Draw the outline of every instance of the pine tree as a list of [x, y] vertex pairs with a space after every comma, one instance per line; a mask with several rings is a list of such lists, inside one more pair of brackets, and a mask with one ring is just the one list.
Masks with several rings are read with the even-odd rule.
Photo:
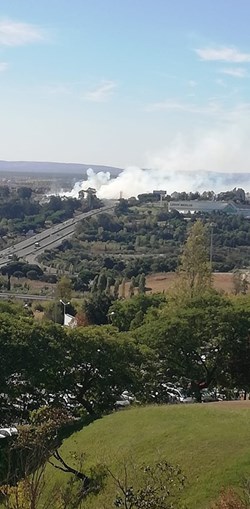
[[106, 273], [101, 272], [98, 278], [98, 281], [97, 288], [100, 293], [104, 292], [106, 288], [107, 282], [107, 278], [105, 274]]
[[110, 277], [107, 277], [106, 286], [105, 291], [106, 295], [110, 295], [111, 279]]
[[119, 292], [120, 282], [118, 278], [116, 281], [115, 279], [115, 282], [113, 292], [114, 299], [116, 299], [116, 301], [119, 297]]
[[98, 282], [98, 275], [96, 275], [92, 283], [91, 289], [91, 293], [94, 294], [97, 292]]
[[145, 294], [146, 290], [146, 280], [145, 275], [144, 273], [140, 275], [138, 289], [138, 293], [141, 294]]
[[125, 298], [125, 285], [126, 281], [124, 277], [121, 284], [121, 297], [124, 298]]
[[136, 278], [132, 277], [131, 282], [129, 288], [129, 296], [131, 299], [134, 295], [135, 283], [135, 279]]

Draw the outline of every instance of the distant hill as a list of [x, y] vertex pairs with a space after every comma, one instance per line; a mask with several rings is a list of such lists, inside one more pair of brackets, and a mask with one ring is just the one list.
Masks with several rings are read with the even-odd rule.
[[123, 169], [110, 166], [96, 165], [89, 164], [69, 163], [48, 162], [26, 161], [6, 161], [0, 160], [0, 172], [6, 172], [25, 173], [34, 172], [55, 174], [56, 173], [62, 174], [63, 173], [67, 174], [72, 173], [76, 174], [81, 173], [86, 173], [87, 169], [92, 168], [95, 173], [102, 171], [105, 172], [110, 172], [112, 177], [116, 177]]

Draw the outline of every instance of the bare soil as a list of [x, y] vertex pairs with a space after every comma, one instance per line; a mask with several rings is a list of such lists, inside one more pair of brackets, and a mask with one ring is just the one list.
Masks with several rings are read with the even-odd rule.
[[[174, 283], [176, 278], [176, 274], [171, 272], [167, 273], [157, 273], [150, 275], [146, 277], [146, 281], [147, 293], [156, 293], [167, 292], [172, 287]], [[233, 273], [213, 273], [213, 285], [216, 290], [220, 290], [228, 294], [234, 293], [233, 277]], [[130, 282], [127, 282], [125, 286], [125, 296], [128, 296]]]
[[[18, 286], [16, 287], [14, 286], [20, 284], [24, 287], [24, 284], [28, 285], [28, 293], [31, 294], [38, 294], [38, 298], [40, 294], [46, 294], [50, 295], [53, 291], [53, 289], [57, 286], [54, 284], [50, 283], [46, 283], [42, 281], [36, 280], [31, 280], [24, 278], [20, 278], [20, 279], [13, 277], [11, 279], [12, 290], [16, 289], [18, 292]], [[21, 291], [21, 286], [20, 289]]]

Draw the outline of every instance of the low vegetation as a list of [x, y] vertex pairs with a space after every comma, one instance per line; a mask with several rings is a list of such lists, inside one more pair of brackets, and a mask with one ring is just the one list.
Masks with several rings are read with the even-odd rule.
[[[143, 475], [140, 466], [149, 465], [166, 460], [173, 465], [180, 465], [183, 476], [186, 478], [181, 495], [182, 502], [190, 509], [200, 509], [209, 507], [210, 503], [218, 497], [223, 488], [240, 484], [249, 474], [248, 431], [248, 423], [250, 415], [250, 407], [244, 408], [234, 403], [229, 406], [219, 403], [210, 405], [156, 406], [141, 408], [135, 408], [114, 414], [97, 421], [81, 431], [74, 434], [64, 442], [60, 450], [61, 455], [68, 461], [72, 460], [72, 453], [84, 453], [87, 468], [101, 463], [107, 466], [117, 479], [124, 480], [124, 468], [126, 468], [129, 486], [141, 486]], [[101, 507], [110, 508], [118, 491], [117, 486], [112, 478], [107, 478], [105, 489], [97, 496], [86, 501], [84, 507], [95, 509]], [[68, 475], [49, 466], [47, 473], [49, 479], [53, 478], [53, 483], [67, 483]]]
[[[0, 325], [1, 369], [0, 421], [5, 427], [14, 422], [20, 426], [18, 434], [0, 444], [0, 482], [5, 507], [11, 509], [48, 509], [54, 500], [54, 508], [104, 507], [145, 508], [179, 508], [183, 502], [189, 507], [201, 509], [218, 497], [222, 488], [237, 485], [247, 471], [247, 425], [250, 410], [236, 403], [216, 403], [218, 407], [194, 404], [166, 405], [172, 402], [190, 401], [203, 402], [205, 393], [214, 400], [235, 400], [241, 395], [246, 399], [250, 390], [250, 348], [249, 339], [250, 317], [250, 299], [241, 280], [237, 280], [238, 289], [233, 297], [224, 296], [213, 289], [211, 260], [208, 253], [208, 228], [201, 219], [191, 225], [179, 262], [174, 288], [165, 295], [146, 295], [146, 280], [144, 272], [130, 281], [129, 299], [122, 299], [125, 282], [103, 271], [92, 280], [91, 289], [82, 301], [72, 301], [72, 282], [67, 275], [58, 281], [54, 302], [43, 306], [43, 320], [38, 322], [34, 317], [32, 309], [9, 303], [0, 305]], [[55, 321], [62, 323], [65, 308], [75, 315], [76, 328], [64, 328]], [[126, 407], [133, 402], [138, 408], [114, 414], [126, 392]], [[76, 427], [82, 431], [60, 444]], [[31, 495], [39, 497], [31, 502]], [[178, 489], [171, 490], [168, 483]]]

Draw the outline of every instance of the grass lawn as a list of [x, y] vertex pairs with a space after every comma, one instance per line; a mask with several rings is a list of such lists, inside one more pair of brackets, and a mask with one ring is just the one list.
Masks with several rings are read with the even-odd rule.
[[[104, 463], [116, 474], [121, 476], [126, 463], [133, 484], [139, 481], [139, 474], [134, 465], [139, 465], [165, 459], [173, 464], [179, 464], [187, 480], [186, 487], [182, 496], [189, 509], [201, 509], [209, 506], [209, 502], [217, 496], [223, 486], [236, 485], [245, 477], [250, 475], [249, 432], [250, 410], [250, 402], [247, 406], [237, 402], [231, 405], [222, 403], [217, 404], [164, 406], [136, 407], [107, 416], [93, 423], [65, 440], [61, 448], [62, 456], [72, 464], [71, 453], [75, 452], [80, 453], [85, 451], [87, 466]], [[109, 480], [105, 489], [102, 493], [85, 502], [85, 507], [90, 509], [111, 508], [116, 492], [113, 482]], [[62, 482], [68, 480], [68, 474], [63, 473], [48, 466], [48, 489], [51, 482]]]

